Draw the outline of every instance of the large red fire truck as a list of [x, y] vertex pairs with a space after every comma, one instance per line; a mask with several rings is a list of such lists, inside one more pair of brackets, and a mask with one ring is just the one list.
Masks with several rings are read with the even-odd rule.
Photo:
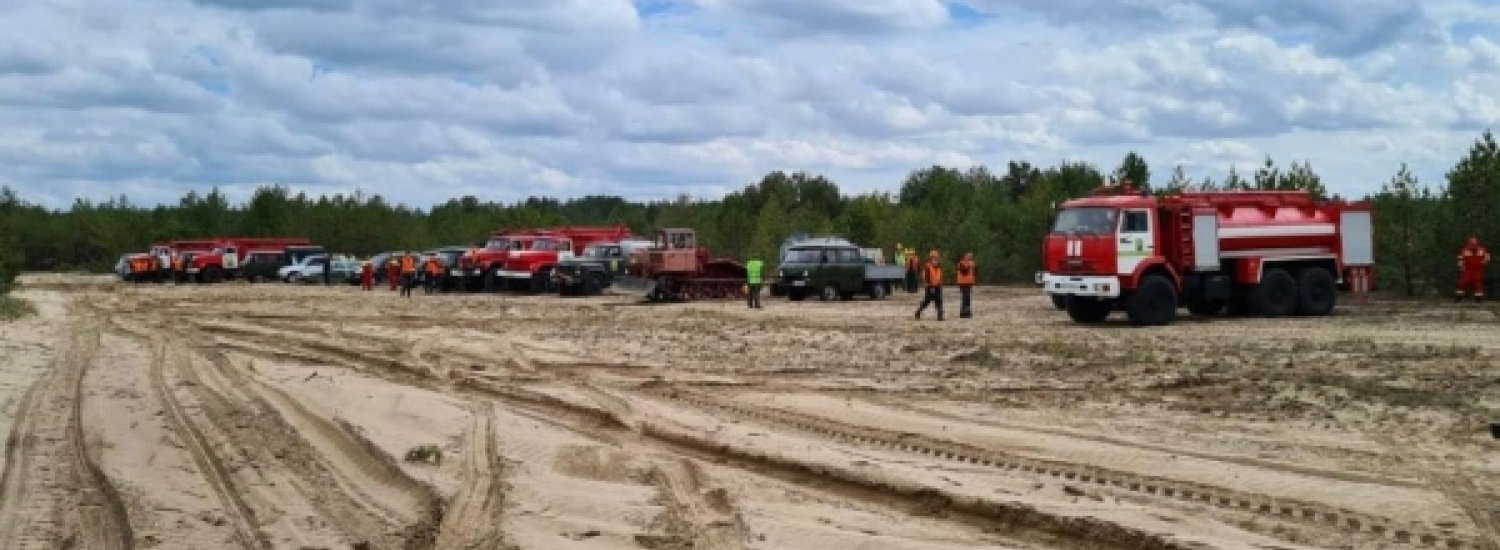
[[508, 290], [525, 290], [538, 293], [555, 291], [553, 272], [559, 261], [570, 260], [581, 254], [586, 246], [599, 242], [617, 241], [632, 237], [629, 228], [623, 224], [614, 226], [575, 227], [568, 226], [540, 231], [532, 234], [513, 237], [511, 250], [498, 274], [504, 279]]
[[1184, 192], [1157, 198], [1131, 188], [1128, 181], [1100, 187], [1093, 195], [1062, 203], [1043, 246], [1043, 271], [1036, 273], [1036, 281], [1077, 323], [1101, 323], [1114, 311], [1123, 310], [1131, 323], [1138, 326], [1171, 324], [1179, 307], [1186, 306], [1193, 315], [1214, 316], [1227, 309], [1234, 315], [1249, 313], [1270, 317], [1329, 314], [1335, 306], [1338, 291], [1369, 292], [1373, 278], [1374, 251], [1371, 203], [1316, 200], [1308, 191], [1240, 191]]
[[460, 256], [458, 272], [450, 272], [450, 276], [462, 277], [462, 287], [471, 291], [483, 290], [492, 291], [501, 290], [506, 282], [500, 275], [513, 247], [524, 246], [528, 243], [520, 238], [529, 235], [535, 234], [537, 230], [529, 229], [498, 230], [492, 234], [483, 247]]

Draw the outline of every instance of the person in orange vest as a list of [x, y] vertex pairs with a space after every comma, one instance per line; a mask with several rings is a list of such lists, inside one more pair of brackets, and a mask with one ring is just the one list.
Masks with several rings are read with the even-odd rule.
[[400, 279], [400, 257], [393, 253], [387, 258], [386, 265], [386, 275], [390, 290], [394, 291], [398, 290], [398, 286]]
[[958, 263], [956, 271], [956, 283], [960, 292], [960, 318], [972, 318], [971, 303], [971, 292], [976, 279], [975, 266], [972, 252], [968, 252]]
[[427, 277], [427, 284], [424, 292], [430, 294], [437, 290], [441, 282], [441, 278], [443, 274], [443, 267], [438, 257], [435, 254], [426, 261], [425, 269]]
[[183, 267], [183, 260], [181, 254], [174, 253], [171, 260], [172, 264], [171, 269], [172, 278], [175, 283], [182, 283]]
[[1476, 302], [1483, 302], [1485, 296], [1484, 285], [1484, 272], [1486, 264], [1490, 261], [1490, 256], [1485, 247], [1479, 243], [1477, 237], [1470, 236], [1466, 245], [1462, 248], [1458, 258], [1458, 265], [1460, 272], [1457, 290], [1454, 301], [1459, 303], [1465, 296], [1466, 290], [1472, 290]]
[[915, 318], [920, 320], [923, 312], [929, 304], [933, 305], [937, 313], [937, 318], [940, 322], [944, 318], [942, 288], [942, 270], [938, 263], [940, 257], [938, 250], [932, 250], [929, 254], [929, 260], [922, 268], [922, 276], [926, 291], [924, 298], [915, 313]]
[[361, 270], [361, 286], [364, 291], [370, 291], [373, 287], [373, 279], [374, 271], [372, 262], [369, 260], [362, 261]]
[[400, 263], [401, 295], [409, 298], [414, 285], [417, 270], [416, 265], [416, 259], [410, 252], [406, 252], [401, 258]]

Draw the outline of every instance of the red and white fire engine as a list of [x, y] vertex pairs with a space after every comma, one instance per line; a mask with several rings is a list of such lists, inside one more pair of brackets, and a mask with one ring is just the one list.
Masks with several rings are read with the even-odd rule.
[[1128, 181], [1100, 187], [1093, 195], [1062, 203], [1043, 246], [1043, 271], [1036, 273], [1036, 281], [1077, 323], [1101, 323], [1114, 311], [1123, 310], [1133, 325], [1169, 325], [1183, 305], [1194, 315], [1213, 316], [1227, 309], [1232, 315], [1250, 313], [1262, 316], [1328, 315], [1334, 308], [1338, 291], [1369, 292], [1373, 278], [1374, 248], [1371, 204], [1367, 202], [1318, 201], [1307, 191], [1232, 191], [1186, 192], [1157, 197], [1132, 189]]
[[614, 226], [596, 226], [590, 227], [568, 226], [550, 229], [531, 234], [511, 237], [511, 249], [498, 275], [506, 281], [508, 290], [522, 290], [539, 293], [556, 291], [553, 272], [560, 261], [571, 260], [581, 254], [588, 245], [600, 242], [613, 242], [632, 237], [629, 228], [623, 224]]

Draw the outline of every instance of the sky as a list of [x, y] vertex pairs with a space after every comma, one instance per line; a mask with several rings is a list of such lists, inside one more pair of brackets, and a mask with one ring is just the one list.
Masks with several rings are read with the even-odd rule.
[[1406, 162], [1424, 183], [1436, 185], [1486, 128], [1500, 123], [1500, 6], [1495, 0], [462, 0], [29, 0], [0, 6], [0, 181], [30, 201], [55, 207], [124, 194], [137, 204], [173, 203], [188, 190], [217, 188], [241, 201], [258, 185], [281, 184], [312, 195], [359, 190], [420, 207], [467, 195], [498, 201], [608, 194], [635, 200], [721, 196], [754, 183], [772, 169], [828, 175], [847, 193], [895, 191], [910, 171], [934, 165], [1001, 169], [1013, 158], [1043, 166], [1080, 159], [1110, 170], [1130, 150], [1145, 155], [1159, 184], [1180, 164], [1189, 175], [1221, 177], [1232, 165], [1248, 176], [1268, 154], [1281, 165], [1307, 159], [1332, 191], [1352, 197], [1375, 191]]

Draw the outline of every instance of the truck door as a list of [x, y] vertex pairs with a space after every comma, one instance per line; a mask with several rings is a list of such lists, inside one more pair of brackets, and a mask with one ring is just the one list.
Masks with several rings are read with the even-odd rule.
[[1126, 275], [1134, 273], [1139, 264], [1155, 254], [1154, 245], [1154, 227], [1149, 209], [1128, 209], [1123, 211], [1119, 224], [1117, 252], [1117, 274]]
[[863, 257], [858, 248], [844, 248], [839, 250], [839, 268], [840, 272], [839, 281], [840, 289], [844, 291], [856, 291], [864, 287], [865, 266]]

